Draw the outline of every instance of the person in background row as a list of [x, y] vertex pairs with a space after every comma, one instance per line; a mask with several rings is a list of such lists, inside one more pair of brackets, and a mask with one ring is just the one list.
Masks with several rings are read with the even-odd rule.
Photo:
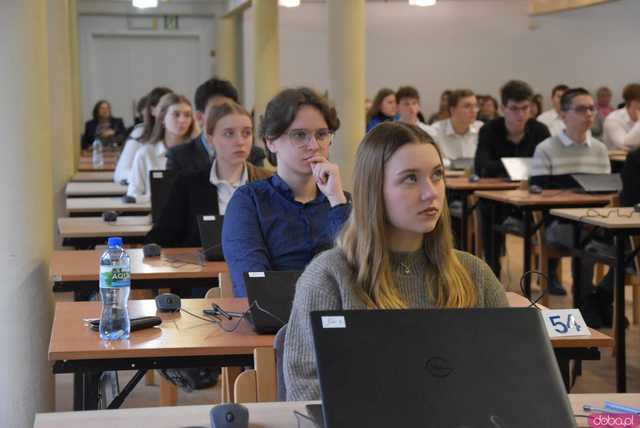
[[532, 98], [531, 102], [530, 113], [530, 117], [537, 120], [538, 116], [542, 113], [543, 98], [541, 94], [535, 94]]
[[99, 138], [105, 144], [119, 144], [124, 141], [126, 134], [126, 130], [122, 119], [118, 118], [112, 116], [111, 107], [108, 101], [104, 100], [100, 100], [95, 105], [92, 112], [92, 119], [85, 123], [85, 129], [82, 137], [81, 144], [82, 149], [89, 149], [96, 138]]
[[402, 123], [384, 122], [370, 131], [358, 146], [354, 168], [353, 209], [337, 240], [336, 246], [313, 259], [299, 278], [285, 339], [283, 369], [288, 400], [316, 400], [321, 397], [309, 313], [320, 310], [396, 310], [411, 309], [508, 307], [508, 301], [503, 287], [484, 261], [468, 253], [455, 250], [449, 221], [443, 164], [436, 145], [427, 133], [414, 126]]
[[499, 117], [498, 107], [498, 103], [496, 99], [490, 95], [484, 95], [479, 102], [479, 109], [477, 117], [477, 120], [486, 123], [491, 120], [495, 119]]
[[640, 84], [634, 83], [628, 85], [624, 88], [622, 96], [625, 102], [625, 106], [610, 113], [606, 118], [604, 124], [604, 142], [610, 150], [614, 149], [628, 151], [640, 147]]
[[420, 106], [420, 97], [417, 89], [411, 86], [404, 86], [399, 88], [396, 93], [398, 116], [399, 116], [398, 121], [417, 126], [426, 132], [429, 126], [419, 120]]
[[168, 93], [161, 98], [157, 108], [156, 121], [151, 136], [136, 153], [130, 174], [127, 195], [136, 198], [137, 202], [149, 201], [151, 192], [149, 180], [149, 172], [153, 170], [166, 170], [166, 154], [167, 150], [193, 138], [195, 133], [199, 131], [193, 119], [193, 114], [191, 104], [185, 96], [172, 93]]
[[[185, 144], [176, 146], [167, 152], [167, 170], [173, 170], [179, 172], [193, 172], [203, 170], [209, 170], [215, 157], [215, 147], [209, 143], [204, 131], [200, 135]], [[195, 109], [194, 117], [198, 126], [202, 129], [207, 109], [229, 102], [239, 103], [237, 89], [228, 81], [214, 77], [204, 82], [196, 89], [194, 97]], [[252, 144], [248, 161], [258, 166], [262, 166], [265, 155], [262, 149]]]
[[434, 139], [440, 150], [445, 167], [450, 167], [451, 160], [460, 159], [474, 159], [478, 141], [478, 133], [483, 124], [482, 122], [476, 120], [478, 108], [475, 94], [470, 89], [459, 89], [451, 92], [448, 103], [450, 115], [450, 118], [436, 122], [428, 128], [427, 133]]
[[452, 91], [447, 89], [448, 90], [443, 91], [440, 97], [439, 110], [435, 113], [429, 117], [428, 126], [438, 121], [447, 119], [450, 117], [449, 106], [449, 97]]
[[551, 135], [554, 136], [558, 134], [565, 129], [565, 124], [560, 115], [561, 110], [560, 101], [563, 94], [569, 89], [567, 85], [563, 84], [559, 84], [552, 89], [551, 100], [553, 108], [541, 113], [537, 118], [538, 121], [546, 125]]
[[164, 87], [157, 87], [144, 97], [145, 102], [141, 110], [143, 119], [142, 123], [135, 126], [126, 141], [122, 151], [118, 159], [114, 173], [114, 182], [124, 184], [128, 184], [128, 180], [135, 155], [144, 140], [143, 138], [145, 134], [150, 135], [152, 129], [155, 122], [156, 108], [161, 97], [168, 93], [172, 92], [171, 89]]
[[340, 124], [336, 111], [325, 98], [309, 88], [284, 89], [268, 103], [260, 127], [260, 136], [265, 143], [271, 163], [277, 165], [276, 175], [270, 178], [250, 183], [236, 190], [227, 208], [222, 234], [223, 252], [231, 274], [235, 297], [246, 297], [243, 274], [247, 272], [275, 270], [302, 270], [316, 254], [333, 246], [335, 237], [351, 211], [348, 196], [343, 190], [338, 166], [328, 160], [329, 150], [334, 134]]
[[611, 105], [612, 96], [612, 92], [610, 88], [603, 86], [598, 89], [596, 93], [596, 101], [598, 112], [598, 116], [604, 120], [614, 109]]
[[395, 94], [393, 90], [384, 87], [383, 89], [379, 90], [374, 99], [371, 107], [367, 113], [367, 123], [366, 130], [367, 132], [379, 123], [386, 121], [392, 121], [397, 120], [397, 102]]

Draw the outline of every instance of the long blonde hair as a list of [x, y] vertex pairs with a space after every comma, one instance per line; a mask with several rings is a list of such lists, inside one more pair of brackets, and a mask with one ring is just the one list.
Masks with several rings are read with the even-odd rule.
[[[435, 148], [442, 163], [442, 158], [437, 146], [429, 135], [415, 126], [396, 122], [384, 122], [371, 130], [364, 138], [357, 151], [354, 170], [353, 201], [351, 214], [337, 240], [337, 247], [341, 249], [354, 272], [355, 292], [369, 308], [386, 309], [402, 309], [407, 307], [393, 283], [391, 272], [387, 230], [388, 224], [383, 196], [384, 170], [385, 164], [399, 148], [407, 144], [429, 144]], [[449, 308], [462, 308], [474, 306], [477, 300], [477, 292], [469, 274], [460, 262], [454, 250], [447, 203], [445, 198], [439, 220], [433, 231], [425, 234], [423, 246], [427, 262], [427, 276], [425, 286], [436, 307]]]

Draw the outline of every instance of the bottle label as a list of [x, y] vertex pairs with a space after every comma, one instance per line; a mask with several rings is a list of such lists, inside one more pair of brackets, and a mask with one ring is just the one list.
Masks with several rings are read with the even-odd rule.
[[100, 288], [117, 288], [130, 287], [130, 272], [127, 270], [119, 267], [101, 266], [100, 269], [100, 273], [99, 284]]

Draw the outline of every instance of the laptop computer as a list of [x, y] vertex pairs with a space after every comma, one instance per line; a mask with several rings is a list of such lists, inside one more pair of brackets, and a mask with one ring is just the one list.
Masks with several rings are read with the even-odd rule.
[[252, 324], [255, 331], [260, 334], [274, 334], [289, 320], [295, 291], [295, 285], [302, 271], [267, 271], [265, 272], [244, 272], [244, 279], [250, 311], [249, 320]]
[[151, 170], [149, 173], [149, 179], [151, 195], [151, 213], [152, 221], [155, 225], [159, 219], [163, 211], [165, 205], [170, 195], [170, 192], [177, 175], [176, 171], [170, 170]]
[[474, 158], [460, 158], [456, 159], [451, 159], [450, 169], [455, 170], [472, 170], [474, 166]]
[[528, 180], [530, 173], [531, 166], [531, 162], [532, 158], [520, 157], [502, 157], [501, 161], [507, 172], [510, 181], [521, 181]]
[[468, 309], [333, 311], [315, 311], [310, 313], [326, 428], [359, 427], [379, 428], [424, 426], [433, 427], [473, 427], [504, 428], [575, 427], [575, 420], [554, 354], [538, 310], [522, 308]]
[[583, 192], [592, 194], [603, 193], [609, 193], [620, 192], [622, 189], [622, 181], [619, 174], [572, 174], [572, 177], [578, 184]]
[[199, 215], [197, 218], [199, 233], [202, 249], [202, 253], [206, 261], [224, 261], [224, 257], [222, 247], [222, 229], [224, 216], [218, 215]]

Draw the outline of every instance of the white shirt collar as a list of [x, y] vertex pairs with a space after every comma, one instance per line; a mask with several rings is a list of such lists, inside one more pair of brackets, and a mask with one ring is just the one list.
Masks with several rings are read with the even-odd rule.
[[156, 157], [159, 158], [163, 157], [167, 151], [167, 149], [163, 141], [159, 141], [153, 146], [155, 146], [153, 151]]
[[217, 159], [214, 159], [210, 172], [210, 183], [216, 186], [220, 184], [225, 184], [232, 187], [236, 188], [242, 186], [248, 182], [248, 169], [245, 161], [242, 175], [240, 181], [236, 183], [231, 183], [225, 180], [218, 178], [216, 168], [217, 163]]
[[[445, 135], [453, 136], [454, 135], [460, 135], [455, 132], [455, 131], [453, 127], [451, 119], [447, 119], [446, 121], [445, 128]], [[473, 134], [477, 134], [479, 130], [479, 127], [475, 125], [477, 124], [474, 122], [469, 127], [468, 131], [464, 135], [468, 134], [469, 133]]]
[[[575, 142], [566, 134], [566, 129], [557, 134], [559, 135], [558, 136], [565, 147], [568, 147], [574, 144], [579, 144]], [[589, 148], [592, 144], [592, 138], [591, 133], [588, 132], [586, 136], [586, 144]]]

